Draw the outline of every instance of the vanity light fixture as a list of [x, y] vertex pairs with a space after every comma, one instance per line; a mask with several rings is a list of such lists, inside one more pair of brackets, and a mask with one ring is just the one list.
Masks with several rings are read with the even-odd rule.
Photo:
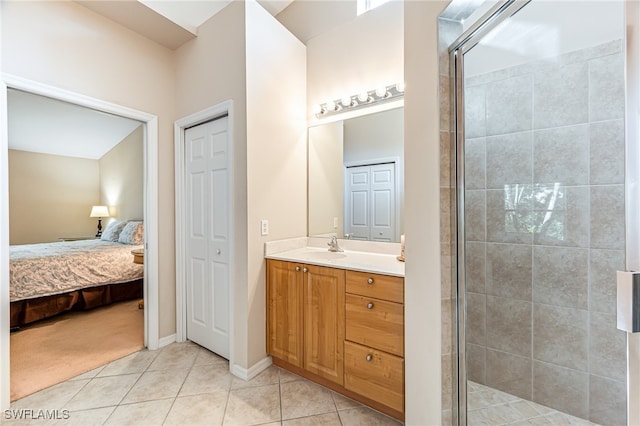
[[367, 91], [360, 93], [358, 96], [358, 100], [363, 103], [367, 103], [373, 101], [373, 98], [369, 97], [369, 92], [365, 92]]
[[342, 108], [343, 107], [351, 107], [358, 103], [350, 96], [346, 96], [341, 99]]
[[317, 118], [321, 118], [333, 115], [339, 113], [353, 110], [374, 104], [398, 99], [404, 96], [405, 84], [402, 82], [396, 84], [387, 86], [381, 86], [374, 90], [364, 91], [356, 95], [349, 96], [345, 96], [338, 100], [328, 101], [322, 104], [313, 106], [313, 112]]

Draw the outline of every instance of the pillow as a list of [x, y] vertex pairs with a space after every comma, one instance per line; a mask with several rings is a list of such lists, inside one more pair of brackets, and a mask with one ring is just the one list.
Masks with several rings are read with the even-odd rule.
[[103, 232], [101, 236], [101, 240], [107, 241], [118, 242], [119, 235], [125, 226], [126, 222], [116, 220], [109, 223]]
[[143, 244], [144, 240], [143, 227], [143, 223], [139, 221], [131, 221], [126, 224], [119, 235], [118, 242], [126, 244], [130, 244], [139, 245]]

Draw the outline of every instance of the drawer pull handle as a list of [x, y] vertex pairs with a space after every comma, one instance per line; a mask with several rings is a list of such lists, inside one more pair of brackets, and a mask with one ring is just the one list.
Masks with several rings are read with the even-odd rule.
[[372, 302], [369, 302], [367, 305], [367, 309], [373, 309], [374, 305]]
[[373, 358], [372, 354], [367, 354], [365, 359], [366, 359], [367, 362], [371, 362], [373, 359]]
[[300, 267], [298, 266], [296, 266], [295, 269], [296, 272], [299, 272], [300, 271]]
[[374, 283], [374, 279], [373, 278], [369, 278], [367, 281], [367, 283], [371, 285], [372, 284]]
[[305, 273], [309, 271], [308, 270], [305, 266], [303, 269], [304, 274]]

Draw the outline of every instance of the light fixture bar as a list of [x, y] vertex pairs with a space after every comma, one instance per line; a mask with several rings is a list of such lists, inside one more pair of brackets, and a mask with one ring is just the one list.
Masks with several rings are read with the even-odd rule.
[[358, 94], [345, 97], [317, 105], [314, 109], [315, 117], [322, 118], [346, 112], [373, 105], [396, 100], [404, 96], [404, 83], [399, 83], [392, 85], [379, 87], [379, 88]]

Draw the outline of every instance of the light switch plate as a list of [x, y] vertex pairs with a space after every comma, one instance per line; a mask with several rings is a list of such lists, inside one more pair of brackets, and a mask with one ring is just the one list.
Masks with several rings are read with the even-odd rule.
[[261, 222], [261, 236], [265, 236], [269, 234], [269, 221], [266, 219], [262, 219]]

